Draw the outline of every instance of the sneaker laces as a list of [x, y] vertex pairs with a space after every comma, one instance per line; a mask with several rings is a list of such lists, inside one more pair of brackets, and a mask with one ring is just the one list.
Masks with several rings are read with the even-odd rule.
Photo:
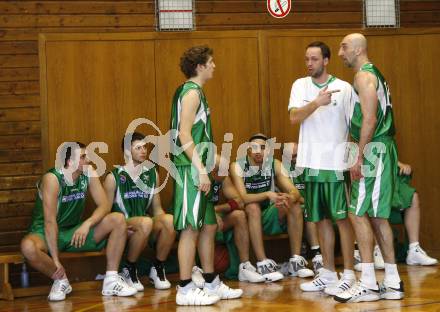
[[417, 245], [415, 249], [415, 251], [421, 253], [423, 255], [427, 256], [427, 253], [422, 249], [420, 245]]
[[133, 283], [139, 282], [138, 276], [137, 274], [137, 270], [135, 266], [127, 266], [127, 269], [129, 273], [130, 279], [131, 279]]
[[245, 264], [244, 262], [243, 269], [250, 271], [255, 272], [257, 271], [255, 267], [248, 261]]
[[63, 282], [60, 280], [55, 280], [52, 286], [51, 291], [56, 292], [65, 292], [65, 291], [68, 287], [69, 286], [65, 283], [61, 283]]
[[266, 262], [267, 260], [266, 264], [267, 263], [266, 265], [268, 266], [271, 271], [271, 272], [275, 272], [279, 270], [280, 268], [280, 267], [275, 261], [271, 259], [267, 259]]
[[304, 269], [308, 263], [305, 259], [304, 257], [296, 255], [291, 261], [292, 263], [293, 261], [296, 265], [297, 270], [294, 271], [296, 271], [300, 269]]
[[313, 267], [315, 272], [319, 271], [322, 267], [323, 269], [323, 262], [322, 255], [316, 255], [312, 260]]

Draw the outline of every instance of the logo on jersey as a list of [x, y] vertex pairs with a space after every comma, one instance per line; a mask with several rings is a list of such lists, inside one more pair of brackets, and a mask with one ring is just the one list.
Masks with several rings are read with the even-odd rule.
[[291, 0], [267, 0], [267, 9], [268, 11], [273, 17], [278, 18], [282, 18], [286, 17], [289, 13], [291, 9]]
[[125, 182], [126, 184], [126, 177], [124, 175], [120, 175], [120, 182], [124, 184]]

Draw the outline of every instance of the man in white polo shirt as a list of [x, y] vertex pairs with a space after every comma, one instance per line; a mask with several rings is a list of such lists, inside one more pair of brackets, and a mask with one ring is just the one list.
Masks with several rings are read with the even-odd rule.
[[[303, 291], [324, 291], [330, 295], [335, 295], [351, 287], [355, 282], [355, 277], [353, 269], [353, 235], [351, 225], [347, 217], [347, 187], [344, 175], [347, 168], [345, 156], [348, 133], [350, 104], [352, 88], [350, 84], [327, 73], [327, 67], [330, 57], [330, 49], [325, 43], [317, 41], [310, 44], [306, 47], [305, 60], [309, 76], [295, 80], [292, 86], [288, 109], [292, 124], [301, 124], [297, 160], [297, 167], [304, 168], [305, 192], [305, 210], [306, 220], [317, 224], [324, 266], [314, 280], [300, 285]], [[335, 271], [334, 254], [335, 236], [332, 221], [335, 221], [339, 229], [344, 260], [344, 274], [339, 281]]]

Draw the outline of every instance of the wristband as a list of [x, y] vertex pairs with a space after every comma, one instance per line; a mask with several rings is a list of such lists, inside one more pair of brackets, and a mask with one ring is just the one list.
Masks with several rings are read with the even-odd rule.
[[230, 212], [231, 212], [235, 210], [239, 209], [239, 204], [233, 199], [229, 199], [231, 200], [228, 200], [227, 204], [228, 202], [228, 204], [231, 208]]

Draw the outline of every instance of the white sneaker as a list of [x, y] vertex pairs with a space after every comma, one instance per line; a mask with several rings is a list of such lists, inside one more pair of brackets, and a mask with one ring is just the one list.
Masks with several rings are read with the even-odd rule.
[[171, 283], [167, 280], [165, 273], [165, 269], [162, 267], [159, 272], [157, 270], [155, 266], [152, 266], [150, 270], [149, 277], [149, 279], [153, 284], [155, 288], [161, 290], [168, 289], [171, 287]]
[[313, 271], [307, 268], [306, 265], [308, 264], [304, 257], [298, 255], [294, 255], [296, 256], [290, 258], [289, 261], [290, 266], [289, 267], [289, 275], [295, 277], [297, 276], [303, 278], [307, 277], [311, 277], [315, 275]]
[[191, 278], [193, 283], [199, 288], [203, 288], [204, 286], [205, 281], [202, 274], [203, 274], [203, 270], [197, 266], [194, 266], [192, 269], [192, 273]]
[[354, 270], [360, 272], [362, 271], [362, 268], [361, 263], [362, 263], [359, 250], [354, 250]]
[[374, 268], [377, 269], [383, 269], [385, 268], [383, 256], [382, 257], [381, 251], [378, 245], [377, 244], [374, 248], [374, 254], [373, 252], [374, 260]]
[[315, 274], [318, 274], [318, 272], [322, 267], [323, 269], [323, 259], [321, 254], [318, 254], [313, 257], [312, 262], [313, 266], [313, 270]]
[[379, 288], [380, 288], [380, 296], [382, 299], [393, 300], [399, 300], [403, 298], [404, 298], [404, 293], [403, 282], [401, 281], [400, 280], [399, 287], [394, 288], [389, 286], [386, 286], [385, 283], [382, 283]]
[[220, 297], [216, 295], [210, 295], [206, 293], [195, 285], [193, 281], [190, 284], [184, 287], [177, 286], [176, 301], [176, 305], [212, 305], [219, 301]]
[[341, 278], [340, 279], [337, 283], [331, 286], [325, 287], [324, 291], [327, 295], [334, 296], [346, 291], [355, 285], [356, 279], [351, 277], [346, 277], [344, 274], [340, 273]]
[[215, 276], [217, 277], [210, 283], [206, 283], [205, 281], [205, 286], [203, 290], [203, 291], [209, 295], [212, 295], [220, 297], [220, 299], [236, 299], [241, 297], [243, 293], [243, 289], [233, 289], [224, 284], [221, 280], [220, 282], [219, 276]]
[[255, 267], [248, 261], [244, 263], [240, 263], [238, 277], [239, 281], [245, 282], [258, 283], [266, 281], [265, 277], [258, 273]]
[[137, 289], [128, 285], [125, 281], [123, 277], [117, 274], [109, 276], [106, 276], [103, 282], [102, 295], [106, 296], [110, 296], [114, 295], [123, 297], [127, 296], [131, 296], [137, 293]]
[[69, 279], [57, 279], [59, 280], [54, 280], [51, 290], [48, 296], [48, 300], [51, 301], [60, 301], [65, 300], [67, 294], [69, 294], [72, 290], [72, 288], [68, 280]]
[[123, 278], [127, 285], [134, 288], [138, 291], [144, 291], [144, 287], [140, 281], [139, 281], [136, 268], [135, 267], [131, 273], [127, 267], [123, 267], [121, 272], [120, 275]]
[[428, 256], [426, 252], [422, 249], [420, 245], [418, 245], [414, 248], [408, 249], [408, 253], [406, 259], [406, 263], [409, 265], [420, 265], [425, 266], [434, 265], [438, 263], [438, 260], [434, 258]]
[[265, 260], [258, 262], [257, 263], [257, 272], [263, 276], [266, 280], [268, 282], [273, 282], [281, 280], [284, 278], [283, 274], [278, 271], [279, 267], [278, 266], [273, 260], [269, 259], [265, 259]]
[[300, 284], [300, 288], [302, 291], [309, 292], [323, 291], [326, 287], [332, 286], [338, 282], [338, 280], [336, 272], [331, 272], [325, 269], [321, 269], [312, 281], [303, 283]]
[[352, 287], [348, 290], [334, 296], [334, 299], [339, 302], [345, 303], [349, 303], [369, 301], [376, 301], [380, 299], [380, 290], [371, 289], [362, 284], [360, 280]]

